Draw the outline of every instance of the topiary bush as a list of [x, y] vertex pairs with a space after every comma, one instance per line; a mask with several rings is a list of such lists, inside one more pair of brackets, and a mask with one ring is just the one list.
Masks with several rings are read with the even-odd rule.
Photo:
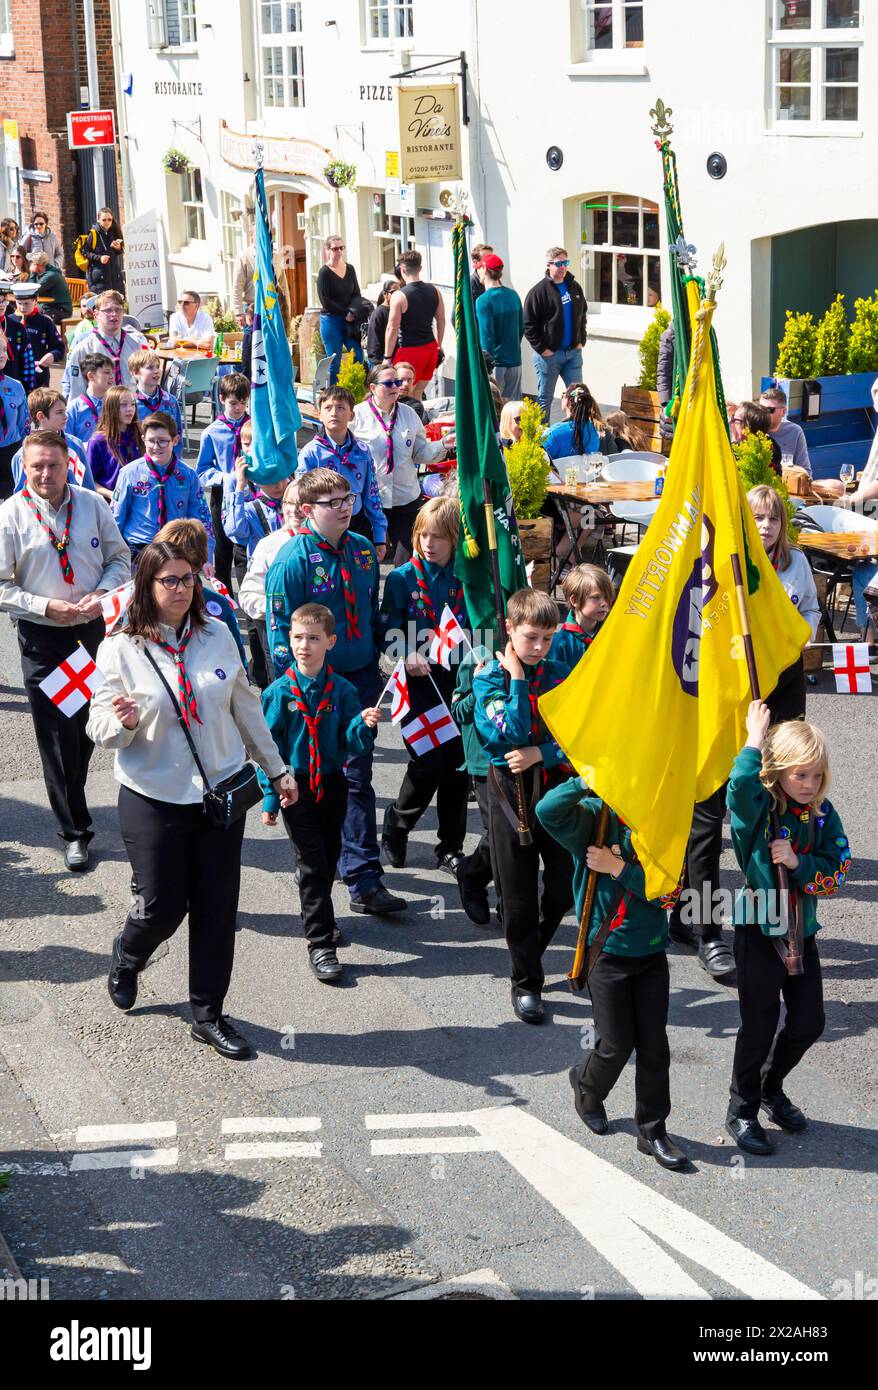
[[216, 333], [222, 333], [239, 331], [240, 327], [234, 314], [231, 309], [227, 309], [221, 302], [218, 297], [214, 297], [205, 304], [206, 311], [210, 314]]
[[850, 331], [847, 371], [857, 373], [878, 371], [878, 288], [871, 298], [858, 298], [855, 302], [855, 315]]
[[657, 390], [657, 373], [660, 339], [663, 332], [670, 326], [671, 314], [659, 302], [656, 306], [653, 318], [642, 338], [638, 349], [641, 368], [638, 386], [643, 389]]
[[549, 459], [542, 447], [541, 441], [544, 430], [543, 416], [538, 401], [525, 401], [522, 406], [520, 417], [521, 438], [510, 446], [506, 452], [505, 459], [516, 515], [519, 520], [529, 520], [538, 516], [546, 499], [550, 467]]
[[353, 396], [357, 405], [366, 398], [366, 369], [364, 364], [356, 360], [352, 348], [342, 353], [337, 383], [341, 387], [347, 388]]
[[814, 361], [814, 371], [817, 376], [830, 376], [844, 374], [847, 370], [849, 351], [849, 332], [846, 318], [843, 294], [838, 294], [817, 328]]
[[778, 346], [778, 356], [774, 374], [777, 378], [794, 379], [806, 378], [814, 375], [814, 364], [816, 348], [817, 330], [811, 313], [794, 314], [788, 310], [786, 314], [786, 325], [784, 335]]
[[798, 533], [791, 523], [796, 510], [789, 498], [789, 493], [781, 477], [776, 473], [772, 464], [772, 441], [765, 433], [746, 433], [741, 443], [732, 445], [744, 491], [748, 492], [754, 487], [761, 485], [770, 486], [780, 495], [787, 513], [787, 534], [791, 541], [797, 544]]

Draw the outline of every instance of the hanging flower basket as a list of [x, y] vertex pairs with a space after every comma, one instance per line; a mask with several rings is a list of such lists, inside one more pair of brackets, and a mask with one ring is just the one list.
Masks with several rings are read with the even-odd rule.
[[356, 186], [356, 180], [357, 170], [355, 165], [347, 163], [339, 159], [329, 161], [324, 170], [324, 175], [328, 183], [336, 189], [347, 188], [354, 190]]
[[177, 149], [171, 148], [166, 153], [163, 158], [163, 166], [168, 173], [181, 174], [189, 171], [192, 167], [191, 161], [183, 152]]

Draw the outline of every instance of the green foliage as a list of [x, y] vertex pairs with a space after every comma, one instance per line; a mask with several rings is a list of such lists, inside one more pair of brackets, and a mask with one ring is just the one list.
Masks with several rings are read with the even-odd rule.
[[521, 438], [507, 450], [505, 459], [516, 515], [519, 520], [529, 520], [538, 516], [546, 499], [550, 467], [549, 461], [541, 442], [544, 431], [544, 423], [541, 409], [537, 401], [525, 401], [522, 406], [520, 418]]
[[794, 314], [788, 310], [786, 316], [786, 325], [784, 335], [778, 346], [778, 357], [774, 375], [779, 378], [791, 379], [813, 377], [817, 334], [817, 329], [811, 313]]
[[817, 328], [814, 364], [814, 371], [817, 376], [830, 376], [844, 374], [847, 370], [849, 347], [849, 335], [844, 304], [844, 295], [838, 294]]
[[210, 314], [213, 321], [216, 333], [236, 332], [240, 327], [231, 309], [224, 306], [218, 297], [214, 297], [205, 304], [206, 311]]
[[366, 395], [366, 369], [363, 363], [355, 360], [353, 348], [342, 353], [341, 362], [337, 384], [348, 389], [352, 394], [357, 405], [364, 400]]
[[653, 319], [644, 334], [639, 346], [639, 355], [641, 368], [638, 386], [643, 389], [652, 390], [657, 389], [657, 373], [660, 337], [669, 326], [671, 321], [671, 314], [659, 303], [655, 308]]
[[855, 302], [855, 316], [850, 331], [848, 362], [848, 372], [855, 373], [878, 371], [878, 288], [871, 298], [858, 298]]
[[770, 486], [780, 495], [787, 513], [787, 533], [791, 541], [797, 544], [797, 533], [791, 522], [796, 510], [790, 500], [787, 488], [772, 466], [772, 441], [765, 433], [747, 433], [739, 444], [732, 446], [745, 493], [757, 486], [764, 485]]
[[331, 159], [323, 171], [329, 184], [336, 188], [349, 188], [353, 190], [356, 188], [356, 180], [357, 170], [356, 165], [347, 163], [340, 159]]
[[167, 172], [180, 174], [193, 168], [191, 162], [185, 154], [177, 148], [171, 147], [166, 152], [163, 158], [163, 166]]

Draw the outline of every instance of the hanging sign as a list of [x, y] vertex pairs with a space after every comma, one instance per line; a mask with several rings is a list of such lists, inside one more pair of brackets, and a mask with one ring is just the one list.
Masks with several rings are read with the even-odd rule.
[[460, 180], [462, 176], [458, 83], [424, 86], [400, 86], [398, 90], [401, 164], [401, 181], [408, 183]]

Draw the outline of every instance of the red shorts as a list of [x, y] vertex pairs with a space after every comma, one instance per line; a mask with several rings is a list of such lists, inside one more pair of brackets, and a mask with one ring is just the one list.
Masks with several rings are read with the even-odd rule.
[[408, 362], [415, 369], [415, 382], [425, 381], [429, 382], [432, 378], [438, 363], [438, 343], [434, 340], [428, 344], [404, 347], [398, 347], [393, 358], [394, 364], [401, 361]]

